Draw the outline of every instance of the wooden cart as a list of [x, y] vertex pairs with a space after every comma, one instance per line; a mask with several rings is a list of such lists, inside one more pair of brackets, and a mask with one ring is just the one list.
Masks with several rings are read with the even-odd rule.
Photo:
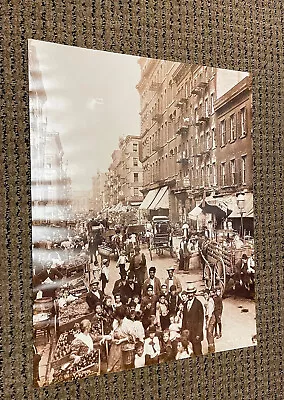
[[204, 240], [199, 247], [199, 252], [203, 262], [203, 278], [206, 288], [210, 290], [219, 287], [223, 296], [226, 290], [228, 281], [233, 278], [236, 272], [236, 263], [241, 260], [243, 253], [250, 257], [253, 251], [252, 247], [248, 245], [244, 245], [239, 249], [230, 246], [224, 247], [214, 240]]
[[152, 251], [155, 250], [157, 255], [159, 256], [163, 255], [164, 251], [169, 251], [171, 257], [174, 257], [173, 243], [172, 239], [171, 228], [170, 223], [168, 217], [153, 217], [152, 226], [153, 224], [153, 236], [150, 242], [149, 249], [150, 257], [152, 261]]

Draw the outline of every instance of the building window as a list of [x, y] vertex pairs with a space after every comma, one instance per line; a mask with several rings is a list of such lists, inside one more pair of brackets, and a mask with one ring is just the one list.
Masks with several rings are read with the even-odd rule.
[[231, 184], [234, 185], [236, 184], [236, 172], [235, 159], [231, 159], [233, 160], [230, 160], [230, 170], [231, 180]]
[[139, 188], [136, 188], [135, 186], [134, 191], [134, 196], [139, 196]]
[[210, 96], [210, 107], [211, 115], [214, 114], [214, 94], [213, 92]]
[[210, 175], [211, 169], [210, 165], [207, 165], [207, 169], [205, 170], [207, 170], [206, 177], [206, 186], [210, 187], [211, 186], [210, 177], [211, 173]]
[[137, 143], [133, 143], [133, 152], [137, 152], [138, 150], [138, 144]]
[[134, 173], [134, 182], [138, 182], [139, 177], [138, 179], [138, 173]]
[[136, 167], [138, 166], [138, 158], [133, 158], [133, 166]]
[[247, 131], [246, 133], [246, 109], [245, 107], [240, 110], [240, 129], [241, 137], [246, 135]]
[[206, 98], [205, 101], [205, 117], [209, 117], [209, 105], [208, 98]]
[[210, 134], [208, 130], [206, 133], [206, 150], [210, 150]]
[[201, 167], [201, 186], [204, 187], [205, 186], [204, 177], [204, 167]]
[[220, 127], [220, 134], [221, 146], [224, 146], [226, 143], [226, 131], [225, 120], [223, 120], [222, 122], [221, 120]]
[[212, 165], [213, 179], [213, 186], [217, 186], [217, 171], [216, 164], [215, 161]]
[[235, 124], [236, 126], [235, 119], [236, 121], [235, 114], [232, 114], [230, 117], [230, 141], [234, 141], [236, 138], [236, 128]]
[[194, 113], [194, 120], [196, 124], [198, 121], [198, 108], [195, 108]]
[[243, 156], [242, 157], [242, 161], [241, 176], [242, 184], [246, 184], [246, 172], [247, 156], [245, 155]]
[[216, 148], [216, 133], [215, 128], [212, 128], [212, 147], [213, 149]]
[[223, 163], [221, 163], [221, 186], [225, 186], [226, 178], [225, 162]]

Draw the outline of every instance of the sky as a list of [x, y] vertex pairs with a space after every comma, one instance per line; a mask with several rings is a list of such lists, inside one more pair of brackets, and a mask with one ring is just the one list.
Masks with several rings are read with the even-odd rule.
[[47, 99], [43, 111], [47, 118], [47, 130], [59, 132], [64, 152], [64, 161], [68, 161], [68, 173], [72, 180], [72, 189], [76, 191], [91, 190], [91, 179], [99, 169], [102, 173], [107, 170], [111, 162], [111, 152], [118, 147], [119, 136], [140, 135], [140, 99], [136, 86], [140, 78], [140, 68], [137, 57], [56, 44], [42, 41], [30, 40], [29, 44], [35, 46]]

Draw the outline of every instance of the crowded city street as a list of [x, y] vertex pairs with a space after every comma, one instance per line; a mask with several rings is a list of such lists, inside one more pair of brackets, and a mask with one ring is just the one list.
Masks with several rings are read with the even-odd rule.
[[[255, 274], [253, 186], [252, 171], [252, 79], [249, 73], [147, 58], [79, 49], [31, 41], [29, 48], [31, 140], [33, 291], [34, 386], [39, 387], [55, 383], [201, 356], [256, 345]], [[56, 94], [51, 89], [62, 83]], [[120, 93], [118, 102], [112, 93]], [[66, 58], [72, 60], [66, 69]]]
[[[220, 286], [209, 290], [208, 283], [203, 274], [200, 250], [193, 234], [191, 241], [196, 244], [190, 254], [188, 265], [185, 271], [180, 249], [185, 239], [181, 236], [171, 236], [171, 252], [166, 252], [165, 247], [155, 252], [152, 238], [148, 243], [149, 223], [145, 227], [136, 225], [132, 227], [144, 231], [144, 235], [138, 234], [125, 235], [121, 232], [128, 232], [131, 226], [110, 228], [92, 219], [87, 224], [77, 223], [77, 232], [73, 229], [73, 235], [62, 241], [58, 232], [45, 243], [36, 243], [34, 266], [34, 322], [36, 349], [38, 360], [37, 380], [40, 385], [67, 379], [121, 370], [179, 359], [180, 354], [184, 358], [249, 346], [256, 344], [254, 293], [240, 288], [221, 293]], [[191, 337], [189, 332], [196, 323], [190, 323], [190, 317], [186, 314], [188, 303], [194, 298], [199, 301], [200, 315], [198, 341]], [[127, 339], [128, 347], [122, 350], [115, 340], [120, 319], [127, 324], [120, 334]], [[157, 342], [157, 349], [154, 355], [147, 348], [147, 339], [151, 338], [151, 332]], [[135, 258], [144, 260], [143, 267], [135, 268]], [[163, 353], [162, 348], [164, 335], [168, 335], [167, 344]], [[139, 283], [140, 269], [143, 268], [143, 280]], [[221, 305], [220, 318], [217, 322], [217, 309]], [[187, 348], [179, 352], [178, 347], [186, 344]], [[37, 336], [40, 331], [46, 332], [42, 335]], [[87, 333], [82, 332], [84, 325]]]

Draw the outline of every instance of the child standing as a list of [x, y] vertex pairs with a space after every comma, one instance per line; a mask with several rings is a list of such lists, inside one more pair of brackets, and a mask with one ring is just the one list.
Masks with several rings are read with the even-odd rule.
[[[218, 339], [222, 337], [222, 324], [221, 320], [223, 309], [223, 302], [220, 288], [216, 288], [215, 290], [214, 303], [214, 314], [216, 319], [215, 326], [215, 335], [216, 339]], [[219, 329], [219, 333], [217, 333], [218, 331], [218, 327]]]
[[160, 353], [160, 345], [158, 337], [156, 335], [156, 328], [152, 325], [149, 329], [149, 336], [145, 341], [144, 350], [145, 348], [146, 361], [146, 365], [152, 365], [157, 363]]
[[163, 331], [168, 328], [169, 328], [169, 312], [168, 303], [166, 299], [166, 296], [162, 294], [161, 296], [160, 294], [159, 300], [156, 304], [156, 315], [157, 321], [159, 328]]
[[101, 278], [102, 284], [102, 291], [104, 295], [105, 293], [105, 289], [106, 285], [109, 281], [109, 260], [107, 259], [103, 259], [102, 262]]
[[138, 368], [146, 366], [145, 365], [145, 361], [146, 355], [144, 351], [144, 343], [139, 341], [139, 342], [136, 343], [135, 348], [134, 366], [134, 368]]
[[169, 329], [165, 329], [167, 330], [164, 330], [162, 336], [160, 340], [160, 351], [159, 362], [165, 362], [170, 361], [174, 359], [174, 354], [173, 347], [172, 343], [170, 339], [170, 333]]
[[170, 334], [170, 339], [172, 342], [175, 341], [180, 338], [181, 322], [175, 315], [171, 315], [170, 318], [170, 324], [169, 328]]
[[140, 296], [137, 294], [136, 293], [133, 297], [133, 302], [136, 304], [135, 309], [136, 312], [141, 311], [141, 309]]
[[188, 358], [193, 354], [193, 352], [189, 345], [189, 342], [184, 339], [180, 339], [177, 343], [177, 349], [176, 358], [174, 359], [178, 360]]
[[125, 273], [126, 273], [126, 268], [127, 258], [125, 250], [122, 250], [120, 255], [118, 259], [116, 267], [120, 269], [120, 274]]

